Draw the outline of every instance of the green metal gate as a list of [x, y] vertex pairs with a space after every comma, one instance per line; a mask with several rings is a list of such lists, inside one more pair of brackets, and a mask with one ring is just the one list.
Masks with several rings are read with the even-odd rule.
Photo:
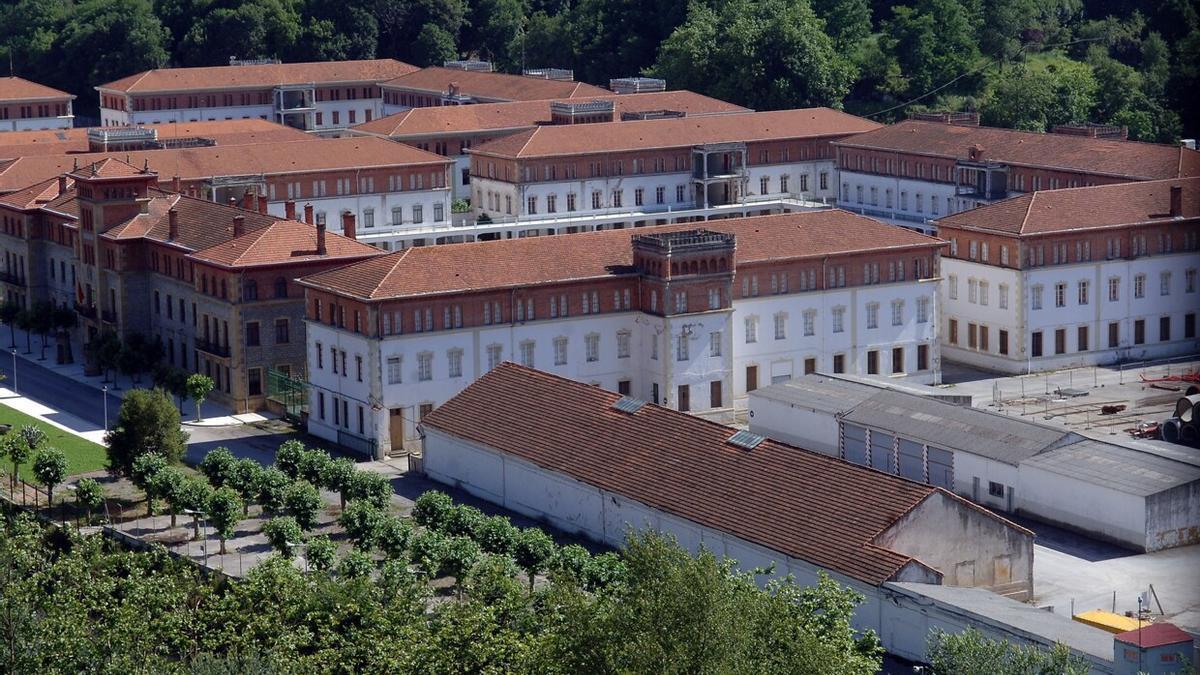
[[307, 413], [308, 397], [308, 383], [303, 380], [294, 378], [271, 367], [268, 371], [267, 392], [268, 398], [282, 405], [284, 417], [293, 422], [300, 422], [303, 414]]

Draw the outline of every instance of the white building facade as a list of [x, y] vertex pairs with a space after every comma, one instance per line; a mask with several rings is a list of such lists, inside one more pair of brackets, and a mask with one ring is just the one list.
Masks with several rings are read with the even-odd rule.
[[[673, 408], [721, 418], [745, 406], [748, 391], [813, 369], [929, 381], [937, 380], [938, 352], [935, 273], [882, 283], [860, 283], [859, 273], [900, 261], [936, 270], [938, 242], [838, 211], [722, 221], [730, 227], [696, 230], [606, 232], [578, 241], [578, 247], [630, 247], [640, 265], [615, 262], [576, 279], [566, 258], [564, 276], [515, 287], [502, 283], [470, 289], [388, 294], [369, 300], [348, 291], [354, 270], [304, 280], [310, 292], [309, 371], [313, 391], [309, 419], [310, 432], [329, 439], [356, 434], [376, 445], [379, 453], [398, 450], [415, 439], [415, 424], [426, 414], [503, 361], [512, 361]], [[867, 254], [829, 254], [826, 276], [818, 276], [819, 259], [759, 262], [732, 256], [736, 241], [752, 246], [759, 226], [781, 219], [811, 220], [813, 230], [847, 218], [907, 239], [894, 249]], [[458, 265], [488, 266], [515, 254], [523, 259], [550, 258], [569, 241], [547, 238], [478, 244], [445, 252], [419, 248], [406, 252], [387, 275], [441, 275], [430, 270]], [[664, 271], [660, 260], [681, 264], [680, 255], [711, 264], [694, 272]], [[330, 313], [335, 305], [356, 313], [330, 326]], [[384, 277], [375, 288], [391, 285]], [[362, 280], [377, 278], [367, 270]]]
[[19, 77], [0, 77], [0, 132], [17, 131], [29, 131], [51, 129], [70, 129], [73, 125], [72, 103], [75, 96]]
[[[1045, 228], [1036, 222], [1011, 222], [1009, 205], [998, 205], [940, 221], [943, 237], [952, 243], [943, 264], [944, 280], [940, 299], [946, 323], [942, 336], [945, 358], [999, 372], [1015, 373], [1161, 358], [1196, 352], [1200, 347], [1196, 330], [1196, 315], [1200, 308], [1200, 222], [1191, 211], [1200, 181], [1189, 179], [1035, 193], [1019, 198], [1054, 214]], [[1172, 215], [1171, 189], [1178, 182], [1178, 215]], [[1106, 210], [1105, 201], [1119, 197], [1125, 206]], [[1087, 207], [1087, 200], [1097, 203], [1096, 212], [1068, 210]], [[1145, 203], [1124, 199], [1136, 191]]]

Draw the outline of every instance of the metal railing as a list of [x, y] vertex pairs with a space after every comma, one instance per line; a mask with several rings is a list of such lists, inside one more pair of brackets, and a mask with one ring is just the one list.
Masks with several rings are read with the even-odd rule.
[[227, 345], [223, 346], [217, 342], [201, 338], [195, 338], [194, 343], [195, 349], [213, 355], [221, 357], [230, 357], [230, 350]]

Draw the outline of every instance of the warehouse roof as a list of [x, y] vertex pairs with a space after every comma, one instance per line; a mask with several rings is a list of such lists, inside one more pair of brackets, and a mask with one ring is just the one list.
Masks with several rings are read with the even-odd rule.
[[1200, 480], [1200, 467], [1136, 449], [1089, 439], [1049, 451], [1022, 461], [1022, 467], [1034, 467], [1087, 482], [1106, 486], [1118, 491], [1138, 496], [1148, 496], [1185, 484]]
[[[421, 425], [519, 458], [541, 467], [767, 548], [877, 586], [911, 565], [930, 568], [912, 557], [875, 544], [877, 537], [932, 495], [954, 500], [967, 508], [979, 508], [942, 490], [767, 439], [749, 449], [731, 442], [735, 429], [647, 402], [626, 413], [613, 406], [623, 397], [597, 387], [505, 362], [425, 417]], [[978, 512], [1000, 519], [981, 508]]]

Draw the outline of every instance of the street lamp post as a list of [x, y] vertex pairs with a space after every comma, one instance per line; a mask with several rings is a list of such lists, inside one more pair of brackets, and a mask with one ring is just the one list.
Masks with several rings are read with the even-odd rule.
[[14, 393], [19, 393], [17, 385], [17, 349], [13, 348], [11, 351], [13, 364], [12, 365], [12, 369], [13, 375], [12, 380]]
[[104, 429], [106, 432], [109, 430], [108, 417], [108, 411], [107, 394], [108, 388], [106, 384], [102, 386], [103, 397], [104, 425]]

